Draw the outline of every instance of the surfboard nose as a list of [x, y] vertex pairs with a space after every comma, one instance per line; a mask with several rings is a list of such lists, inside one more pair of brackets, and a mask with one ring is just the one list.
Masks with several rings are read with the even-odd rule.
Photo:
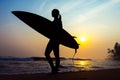
[[12, 12], [15, 16], [16, 11], [11, 11], [11, 14]]
[[20, 15], [21, 12], [21, 14], [25, 11], [12, 11], [10, 12], [18, 17], [17, 15]]
[[20, 12], [17, 11], [12, 11], [10, 12], [16, 16], [19, 14], [16, 14]]

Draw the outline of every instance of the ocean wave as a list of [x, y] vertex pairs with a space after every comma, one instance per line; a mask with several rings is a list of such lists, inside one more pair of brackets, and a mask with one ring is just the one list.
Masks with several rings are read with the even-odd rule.
[[0, 57], [0, 60], [9, 61], [7, 60], [18, 61], [33, 61], [35, 59], [31, 58], [21, 58], [9, 57]]

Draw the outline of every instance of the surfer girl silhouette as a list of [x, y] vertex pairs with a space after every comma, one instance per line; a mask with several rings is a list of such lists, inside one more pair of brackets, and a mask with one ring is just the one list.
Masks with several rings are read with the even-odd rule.
[[[54, 75], [54, 73], [58, 73], [58, 69], [60, 65], [60, 61], [59, 50], [59, 42], [58, 37], [59, 37], [59, 33], [54, 34], [57, 35], [56, 37], [50, 39], [47, 45], [45, 53], [46, 58], [51, 68], [51, 71]], [[58, 30], [55, 32], [59, 32], [62, 28], [62, 25], [61, 16], [58, 9], [53, 9], [51, 14], [52, 14], [53, 19], [54, 17], [53, 24], [54, 24], [56, 29], [54, 30]], [[53, 50], [55, 58], [55, 66], [52, 59], [50, 55], [50, 54], [52, 50]]]

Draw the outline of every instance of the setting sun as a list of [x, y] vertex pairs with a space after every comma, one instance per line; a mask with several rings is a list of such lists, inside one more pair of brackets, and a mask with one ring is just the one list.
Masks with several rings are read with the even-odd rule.
[[85, 37], [81, 37], [80, 40], [81, 42], [85, 42], [86, 40], [86, 38]]

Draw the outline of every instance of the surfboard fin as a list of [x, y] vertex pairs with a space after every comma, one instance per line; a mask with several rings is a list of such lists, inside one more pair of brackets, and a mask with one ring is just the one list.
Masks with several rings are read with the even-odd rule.
[[72, 36], [74, 38], [78, 38], [76, 36]]

